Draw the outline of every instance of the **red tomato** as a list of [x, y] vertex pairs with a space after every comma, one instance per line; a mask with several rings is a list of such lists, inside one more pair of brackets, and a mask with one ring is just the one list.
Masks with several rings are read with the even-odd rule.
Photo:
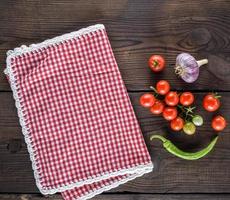
[[220, 102], [218, 98], [218, 97], [215, 96], [215, 94], [208, 94], [204, 97], [203, 102], [203, 106], [205, 109], [206, 110], [210, 112], [213, 112], [217, 110], [220, 106]]
[[158, 115], [162, 113], [164, 108], [164, 104], [159, 100], [156, 100], [154, 105], [150, 108], [150, 111], [154, 114]]
[[185, 106], [187, 106], [191, 105], [194, 101], [194, 95], [190, 92], [183, 92], [180, 96], [180, 103]]
[[155, 72], [159, 72], [163, 70], [165, 67], [165, 61], [163, 57], [159, 55], [152, 55], [149, 59], [148, 64], [151, 69]]
[[147, 107], [148, 108], [152, 106], [154, 105], [152, 104], [154, 104], [156, 100], [154, 96], [152, 94], [148, 93], [144, 94], [140, 97], [140, 103], [143, 107]]
[[163, 117], [168, 121], [170, 121], [176, 118], [177, 116], [177, 109], [174, 107], [165, 107], [163, 111]]
[[177, 105], [179, 101], [179, 97], [177, 93], [177, 92], [170, 91], [170, 93], [169, 91], [165, 97], [165, 103], [170, 106], [176, 106]]
[[170, 90], [170, 85], [167, 81], [163, 80], [161, 80], [157, 82], [156, 87], [157, 92], [161, 95], [163, 95], [167, 94]]
[[175, 131], [179, 131], [183, 128], [184, 124], [184, 120], [180, 117], [177, 117], [171, 121], [170, 124], [171, 129]]
[[219, 115], [215, 117], [214, 117], [212, 121], [212, 128], [217, 131], [221, 131], [226, 127], [227, 123], [224, 117], [223, 117]]

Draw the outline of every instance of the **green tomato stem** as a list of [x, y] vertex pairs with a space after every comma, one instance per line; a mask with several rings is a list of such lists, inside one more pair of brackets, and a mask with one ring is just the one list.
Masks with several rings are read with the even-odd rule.
[[156, 89], [154, 88], [156, 87], [150, 86], [150, 90], [151, 88], [155, 93], [157, 97], [158, 95], [158, 93]]
[[155, 67], [158, 66], [159, 62], [158, 64], [158, 61], [154, 60], [153, 63], [154, 68]]

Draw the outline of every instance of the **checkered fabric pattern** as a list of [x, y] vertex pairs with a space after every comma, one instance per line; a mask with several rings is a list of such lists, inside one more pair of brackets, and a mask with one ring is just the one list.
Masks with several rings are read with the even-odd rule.
[[34, 158], [33, 163], [37, 185], [42, 193], [47, 194], [61, 192], [65, 200], [86, 199], [150, 171], [152, 167], [152, 163], [130, 101], [110, 45], [104, 26], [101, 27], [86, 33], [80, 33], [79, 35], [56, 42], [34, 50], [29, 50], [10, 57], [6, 73], [12, 72], [12, 76], [8, 74], [10, 83], [16, 86], [15, 94], [18, 98], [22, 112], [26, 130], [25, 137], [29, 138], [32, 148], [30, 152]]

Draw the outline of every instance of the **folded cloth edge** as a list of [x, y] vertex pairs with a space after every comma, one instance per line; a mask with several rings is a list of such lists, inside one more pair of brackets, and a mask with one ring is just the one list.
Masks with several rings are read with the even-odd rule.
[[104, 186], [104, 187], [97, 190], [92, 190], [94, 191], [90, 192], [84, 196], [81, 197], [76, 199], [75, 197], [75, 200], [84, 200], [92, 198], [97, 195], [102, 193], [103, 192], [110, 190], [117, 187], [122, 184], [124, 184], [129, 181], [133, 180], [145, 174], [146, 173], [151, 172], [152, 170], [151, 168], [150, 171], [143, 171], [140, 173], [131, 174], [131, 175], [124, 179], [114, 182], [113, 184]]
[[94, 196], [97, 194], [110, 189], [144, 174], [152, 171], [153, 167], [152, 162], [147, 164], [134, 166], [127, 168], [104, 174], [100, 174], [100, 176], [96, 177], [92, 177], [89, 179], [78, 182], [71, 183], [67, 185], [61, 185], [55, 188], [44, 188], [40, 182], [40, 175], [39, 170], [36, 164], [36, 156], [33, 150], [33, 145], [31, 141], [30, 134], [30, 130], [28, 129], [26, 119], [24, 115], [24, 107], [20, 97], [20, 89], [15, 78], [14, 73], [13, 67], [11, 63], [11, 59], [18, 56], [22, 56], [23, 54], [31, 52], [38, 51], [52, 45], [57, 45], [67, 40], [77, 39], [86, 35], [90, 34], [94, 34], [95, 31], [102, 30], [105, 28], [103, 24], [95, 24], [97, 25], [90, 26], [86, 28], [81, 29], [77, 31], [58, 36], [52, 39], [45, 40], [45, 41], [37, 44], [33, 44], [29, 46], [23, 45], [7, 52], [7, 65], [4, 73], [8, 76], [14, 99], [18, 114], [20, 124], [22, 128], [22, 132], [25, 138], [25, 140], [32, 164], [32, 168], [34, 173], [36, 184], [38, 188], [42, 194], [53, 194], [59, 192], [64, 192], [62, 191], [73, 189], [73, 188], [99, 181], [112, 177], [120, 175], [129, 174], [135, 174], [128, 178], [102, 189], [99, 191], [95, 191], [95, 195], [94, 193], [90, 194]]

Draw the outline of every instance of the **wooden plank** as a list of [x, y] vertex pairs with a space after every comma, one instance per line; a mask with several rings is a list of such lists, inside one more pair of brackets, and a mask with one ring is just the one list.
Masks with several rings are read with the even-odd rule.
[[[230, 91], [230, 62], [229, 57], [230, 45], [228, 45], [230, 40], [230, 14], [229, 9], [230, 3], [228, 0], [180, 1], [174, 0], [162, 2], [162, 0], [128, 1], [119, 0], [115, 1], [100, 0], [95, 2], [83, 0], [77, 1], [72, 0], [64, 1], [51, 0], [47, 1], [4, 1], [0, 2], [0, 64], [3, 70], [5, 63], [5, 52], [8, 50], [23, 44], [37, 43], [49, 38], [68, 32], [74, 31], [91, 24], [100, 23], [105, 24], [122, 74], [126, 85], [129, 90], [147, 90], [154, 80], [163, 79], [168, 79], [172, 84], [173, 88], [182, 89], [189, 89], [192, 85], [186, 84], [177, 78], [173, 71], [176, 55], [181, 52], [187, 52], [191, 53], [198, 59], [206, 57], [209, 59], [209, 64], [201, 69], [199, 80], [191, 87], [196, 91], [197, 89]], [[147, 60], [152, 53], [164, 55], [167, 61], [167, 68], [162, 74], [154, 75], [147, 66]], [[0, 90], [10, 90], [4, 75], [0, 72]], [[224, 86], [220, 83], [224, 82]]]
[[[101, 194], [91, 199], [94, 200], [118, 200], [116, 199], [125, 200], [195, 200], [193, 199], [200, 200], [228, 200], [230, 199], [230, 195], [228, 194], [177, 194], [156, 194], [152, 195], [138, 194], [112, 194], [114, 195], [108, 194]], [[2, 194], [0, 197], [1, 200], [43, 200], [47, 199], [52, 200], [63, 200], [63, 198], [59, 195], [52, 195], [47, 198], [40, 195], [34, 194], [23, 194], [19, 195], [15, 194], [10, 195], [6, 194]]]
[[[124, 192], [163, 193], [228, 193], [230, 186], [230, 134], [230, 125], [221, 134], [215, 149], [205, 158], [195, 161], [186, 161], [175, 157], [167, 153], [159, 142], [155, 141], [150, 143], [148, 139], [151, 131], [166, 135], [179, 147], [185, 150], [194, 151], [202, 148], [208, 144], [215, 133], [211, 130], [210, 125], [212, 114], [206, 112], [201, 108], [196, 111], [205, 117], [205, 124], [200, 128], [198, 128], [197, 134], [193, 136], [187, 136], [181, 133], [173, 133], [168, 129], [167, 124], [161, 117], [155, 117], [148, 111], [139, 106], [139, 98], [142, 93], [138, 93], [134, 92], [129, 94], [146, 140], [155, 167], [152, 173], [146, 175], [113, 190], [112, 192]], [[34, 193], [38, 192], [34, 182], [31, 166], [25, 144], [23, 140], [16, 113], [11, 93], [3, 91], [0, 95], [1, 102], [0, 107], [0, 192], [9, 193]], [[230, 93], [220, 93], [222, 105], [219, 113], [222, 114], [230, 121], [229, 111], [230, 113]], [[200, 105], [204, 93], [196, 93], [196, 100], [198, 105]]]

